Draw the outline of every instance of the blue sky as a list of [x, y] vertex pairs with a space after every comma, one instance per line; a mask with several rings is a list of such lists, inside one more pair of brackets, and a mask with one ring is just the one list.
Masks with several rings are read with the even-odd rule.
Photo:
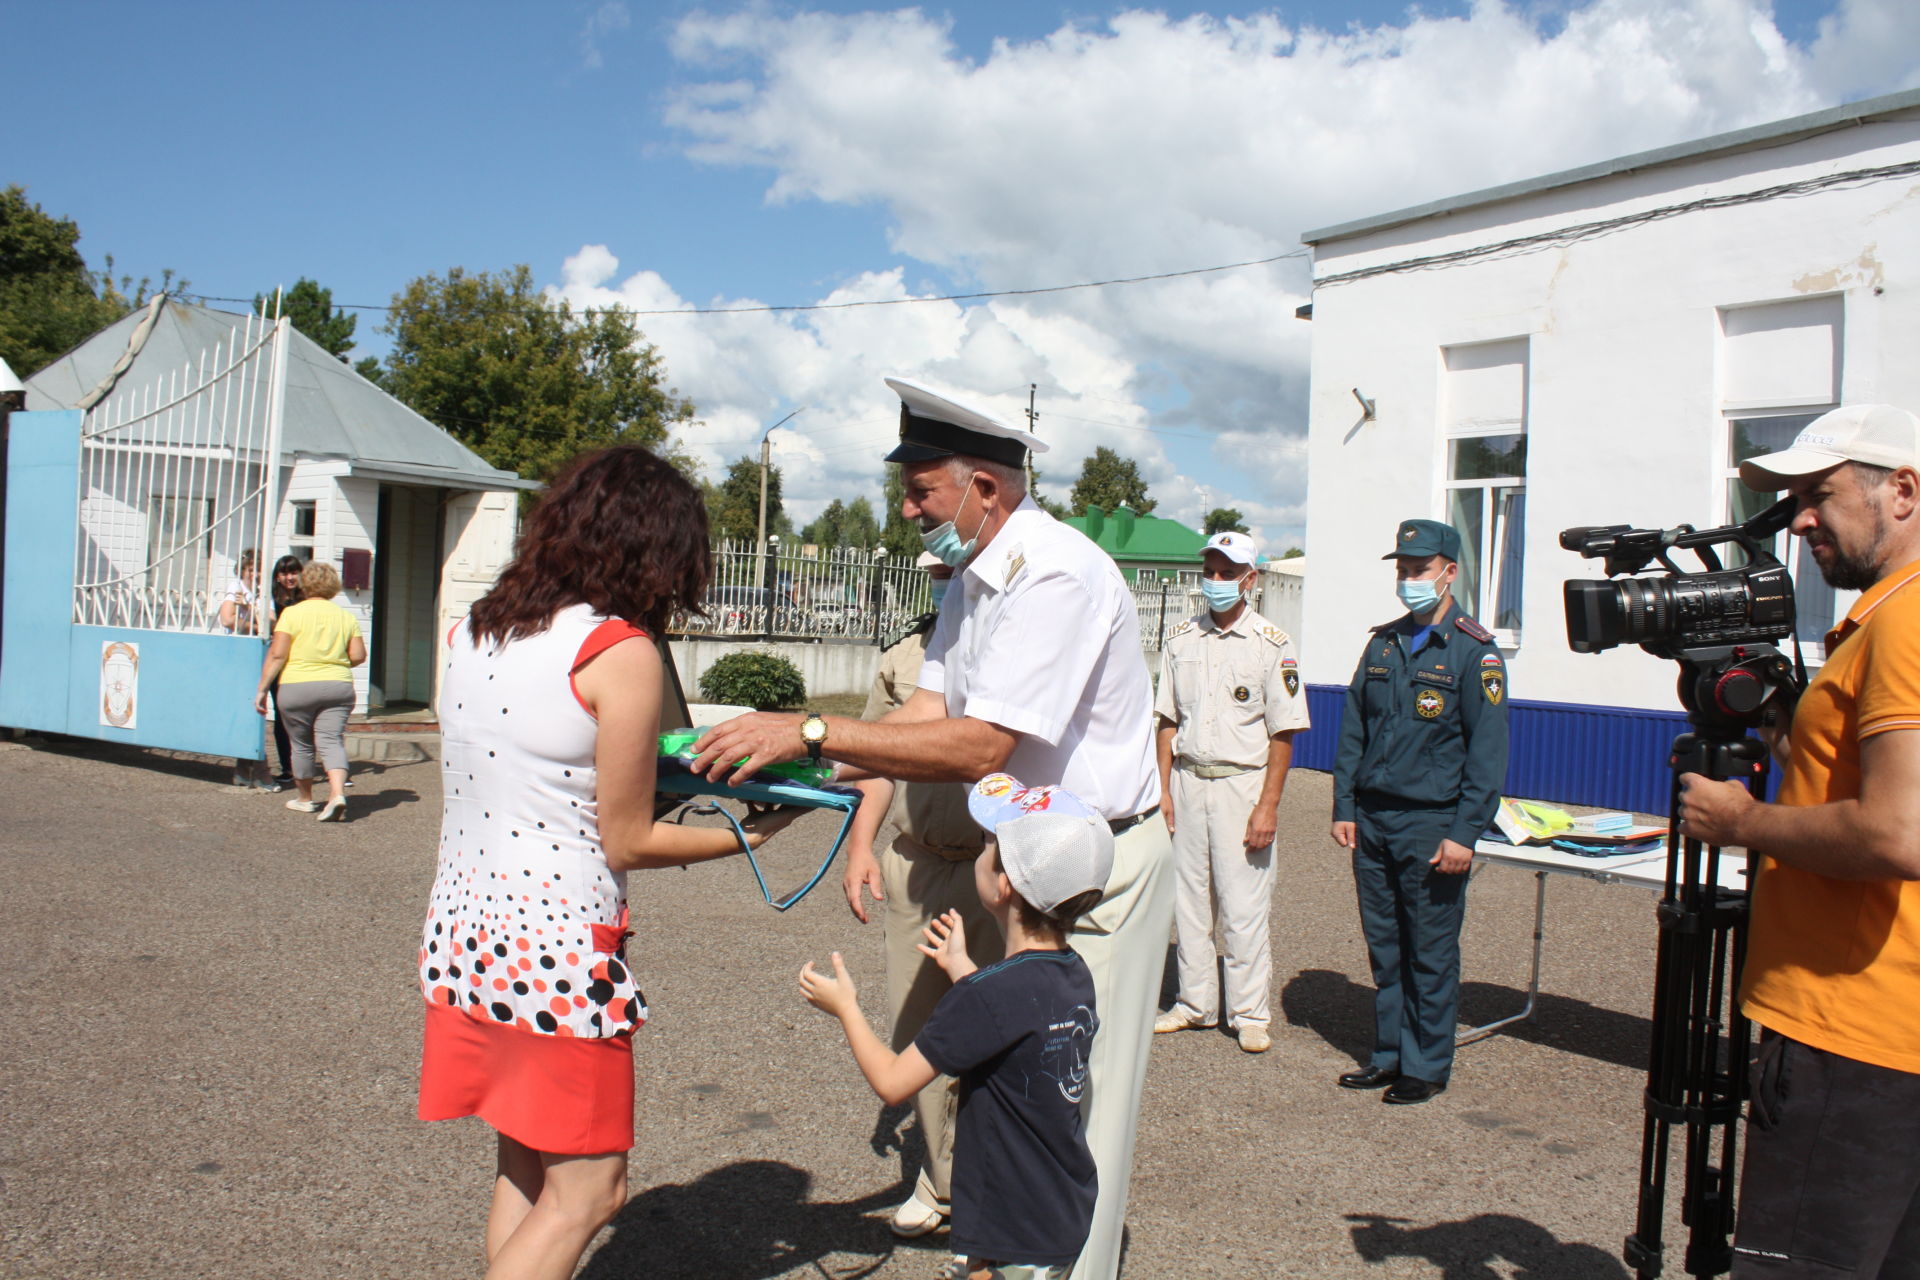
[[[1589, 0], [1585, 3], [1156, 5], [1129, 25], [1118, 6], [981, 3], [900, 13], [852, 3], [248, 4], [40, 3], [11, 7], [0, 99], [1, 178], [83, 229], [82, 252], [139, 277], [172, 268], [202, 294], [236, 298], [310, 275], [347, 303], [383, 303], [414, 275], [525, 264], [576, 301], [713, 305], [1032, 286], [1246, 260], [1292, 249], [1306, 227], [1900, 87], [1914, 69], [1820, 42], [1822, 17], [1900, 11], [1902, 0], [1762, 4], [1761, 0]], [[715, 466], [750, 449], [762, 424], [803, 402], [809, 410], [776, 437], [798, 513], [877, 482], [884, 373], [905, 370], [1013, 405], [1034, 380], [1062, 451], [1048, 470], [1063, 482], [1098, 442], [1139, 453], [1170, 513], [1196, 519], [1202, 502], [1242, 506], [1272, 541], [1298, 541], [1305, 335], [1269, 317], [1290, 316], [1306, 272], [1295, 262], [1195, 298], [1173, 293], [984, 307], [886, 307], [887, 319], [718, 325], [700, 318], [641, 321], [706, 421], [694, 444]], [[1658, 56], [1617, 71], [1644, 91], [1641, 111], [1573, 91], [1516, 124], [1511, 87], [1492, 83], [1514, 59], [1583, 56], [1595, 30], [1627, 31], [1652, 24]], [[1457, 156], [1414, 139], [1386, 186], [1350, 181], [1326, 135], [1352, 127], [1354, 148], [1378, 149], [1382, 117], [1410, 132], [1452, 59], [1467, 108], [1486, 95], [1484, 125], [1463, 116]], [[1266, 354], [1237, 331], [1164, 333], [1146, 312], [1181, 308], [1272, 328]], [[1718, 65], [1756, 19], [1787, 45], [1790, 67], [1761, 48], [1742, 70]], [[1262, 281], [1268, 295], [1252, 323], [1232, 313]], [[1191, 174], [1180, 127], [1215, 157]], [[379, 352], [378, 312], [360, 312], [363, 346]], [[1358, 82], [1380, 117], [1338, 102]], [[1702, 43], [1695, 68], [1684, 47], [1695, 27]]]

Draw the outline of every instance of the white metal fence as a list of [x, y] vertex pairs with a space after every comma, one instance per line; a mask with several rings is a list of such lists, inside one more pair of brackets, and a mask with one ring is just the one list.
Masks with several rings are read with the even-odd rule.
[[[1204, 607], [1202, 594], [1198, 585], [1170, 583], [1136, 583], [1132, 587], [1139, 623], [1143, 651], [1150, 655], [1159, 653], [1168, 633], [1182, 622], [1195, 615]], [[1303, 581], [1299, 576], [1263, 570], [1257, 577], [1251, 601], [1252, 607], [1291, 637], [1298, 649], [1302, 613]]]
[[672, 629], [688, 635], [757, 636], [875, 641], [892, 635], [932, 607], [928, 575], [911, 556], [898, 557], [852, 548], [787, 548], [770, 541], [768, 552], [761, 554], [751, 542], [722, 542], [713, 547], [714, 573], [705, 601], [706, 616], [682, 615]]
[[115, 384], [88, 408], [82, 428], [78, 529], [74, 569], [73, 618], [77, 624], [187, 632], [216, 630], [223, 587], [236, 575], [244, 551], [259, 553], [275, 507], [285, 382], [286, 322], [256, 316], [235, 327], [230, 336], [192, 362], [156, 377]]
[[[771, 548], [763, 556], [748, 542], [715, 544], [714, 575], [706, 599], [706, 617], [683, 615], [672, 626], [676, 634], [873, 641], [890, 637], [932, 607], [927, 572], [910, 557], [890, 557], [850, 548]], [[1131, 584], [1145, 654], [1158, 654], [1166, 633], [1204, 607], [1198, 586], [1170, 582]], [[1253, 607], [1296, 639], [1300, 634], [1302, 578], [1264, 570], [1257, 578]]]

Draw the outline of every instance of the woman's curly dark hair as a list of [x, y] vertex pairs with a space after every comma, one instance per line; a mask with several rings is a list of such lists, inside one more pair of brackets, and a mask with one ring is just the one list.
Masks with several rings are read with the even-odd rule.
[[624, 444], [581, 456], [557, 475], [524, 524], [515, 555], [490, 592], [473, 606], [468, 623], [475, 638], [500, 643], [543, 633], [558, 610], [583, 602], [605, 617], [623, 619], [658, 637], [676, 609], [698, 614], [711, 573], [707, 514], [700, 491], [669, 463], [645, 448]]

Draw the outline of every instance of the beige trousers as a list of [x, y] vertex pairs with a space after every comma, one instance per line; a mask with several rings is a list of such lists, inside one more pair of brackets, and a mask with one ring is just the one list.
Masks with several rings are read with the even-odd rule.
[[1069, 941], [1088, 967], [1094, 984], [1099, 1025], [1089, 1060], [1089, 1083], [1082, 1105], [1087, 1140], [1096, 1165], [1099, 1187], [1089, 1238], [1072, 1272], [1072, 1280], [1112, 1280], [1117, 1275], [1141, 1098], [1173, 907], [1172, 851], [1164, 820], [1153, 814], [1117, 838], [1114, 867], [1102, 902], [1078, 924]]
[[[1005, 944], [997, 925], [977, 898], [973, 861], [950, 861], [906, 835], [899, 835], [879, 858], [885, 902], [882, 909], [893, 1050], [900, 1053], [911, 1043], [951, 984], [941, 968], [916, 950], [926, 924], [949, 909], [962, 914], [970, 957], [981, 967], [1001, 960]], [[928, 1154], [915, 1190], [920, 1199], [945, 1206], [949, 1200], [958, 1083], [951, 1077], [939, 1076], [915, 1096], [915, 1113]]]
[[1203, 779], [1176, 768], [1171, 778], [1176, 829], [1172, 839], [1176, 886], [1174, 911], [1178, 958], [1179, 994], [1175, 1009], [1196, 1021], [1213, 1023], [1221, 1012], [1214, 935], [1216, 918], [1225, 950], [1225, 1013], [1229, 1027], [1265, 1026], [1270, 1022], [1271, 950], [1269, 923], [1274, 880], [1273, 847], [1250, 852], [1243, 843], [1248, 820], [1263, 787], [1264, 769], [1224, 778]]

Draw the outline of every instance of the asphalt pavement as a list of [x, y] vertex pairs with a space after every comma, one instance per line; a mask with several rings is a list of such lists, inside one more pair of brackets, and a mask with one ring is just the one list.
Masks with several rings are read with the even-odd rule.
[[[492, 1133], [477, 1120], [425, 1125], [413, 1118], [421, 1013], [413, 966], [440, 820], [437, 764], [359, 766], [347, 824], [319, 824], [269, 796], [228, 787], [220, 762], [69, 740], [0, 749], [0, 1275], [15, 1278], [477, 1276], [492, 1157]], [[1395, 1108], [1333, 1084], [1367, 1050], [1371, 992], [1346, 857], [1326, 836], [1330, 780], [1301, 770], [1286, 787], [1273, 918], [1276, 1016], [1272, 1051], [1249, 1057], [1218, 1030], [1157, 1037], [1146, 1082], [1124, 1276], [1625, 1280], [1618, 1247], [1633, 1222], [1654, 934], [1652, 893], [1558, 876], [1549, 885], [1544, 989], [1535, 1018], [1460, 1052], [1451, 1089], [1423, 1107]], [[775, 1277], [932, 1278], [945, 1238], [894, 1242], [883, 1216], [905, 1193], [914, 1137], [909, 1112], [881, 1107], [861, 1080], [834, 1024], [802, 1003], [794, 979], [801, 962], [842, 950], [872, 1014], [884, 989], [879, 927], [858, 925], [837, 892], [838, 872], [784, 916], [763, 906], [746, 865], [730, 861], [632, 875], [633, 962], [654, 1015], [636, 1039], [637, 1125], [629, 1204], [589, 1254], [581, 1274], [600, 1280], [771, 1280]], [[1535, 889], [1528, 872], [1488, 867], [1469, 893], [1463, 1019], [1478, 1024], [1518, 1008], [1524, 996]], [[774, 842], [771, 879], [794, 884], [824, 853], [833, 820], [817, 814]]]

